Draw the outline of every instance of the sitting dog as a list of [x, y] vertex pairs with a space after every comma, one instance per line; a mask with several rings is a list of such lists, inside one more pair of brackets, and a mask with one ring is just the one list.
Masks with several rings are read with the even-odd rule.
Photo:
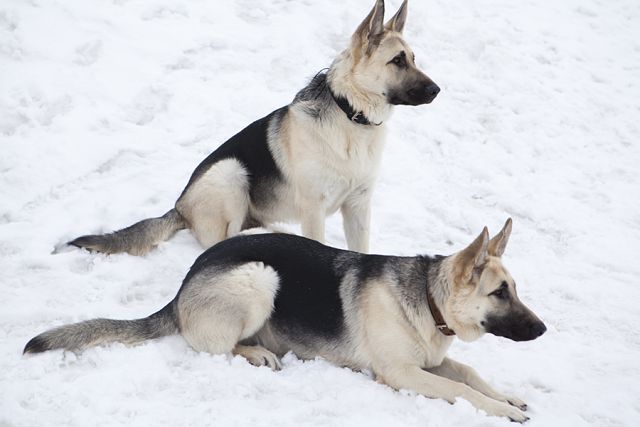
[[469, 367], [445, 356], [455, 334], [464, 341], [474, 340], [487, 332], [517, 341], [532, 340], [543, 334], [547, 327], [518, 299], [515, 282], [500, 261], [511, 231], [511, 219], [492, 240], [486, 228], [467, 248], [450, 256], [401, 257], [364, 254], [331, 248], [306, 238], [285, 234], [242, 235], [225, 240], [207, 250], [194, 262], [174, 300], [154, 314], [139, 320], [95, 319], [56, 328], [36, 336], [25, 346], [24, 353], [35, 353], [58, 348], [76, 350], [113, 341], [131, 344], [172, 334], [181, 334], [196, 351], [242, 355], [255, 365], [267, 365], [275, 370], [280, 368], [279, 357], [290, 351], [305, 359], [322, 357], [336, 364], [358, 370], [370, 369], [380, 381], [396, 389], [411, 389], [428, 397], [445, 399], [452, 403], [460, 396], [491, 415], [502, 416], [521, 422], [526, 421], [524, 401], [496, 392]]
[[326, 73], [320, 73], [296, 95], [292, 103], [253, 123], [227, 141], [198, 165], [174, 207], [161, 217], [146, 219], [124, 229], [108, 234], [83, 236], [71, 241], [70, 245], [106, 253], [125, 252], [141, 256], [182, 228], [190, 228], [202, 246], [206, 248], [247, 228], [291, 221], [301, 223], [303, 236], [323, 242], [325, 217], [341, 209], [348, 249], [368, 253], [371, 197], [383, 147], [386, 122], [394, 105], [419, 105], [431, 102], [439, 92], [438, 86], [416, 67], [414, 54], [402, 36], [407, 14], [406, 0], [394, 16], [384, 25], [384, 0], [379, 0], [352, 36], [350, 46], [337, 57]]

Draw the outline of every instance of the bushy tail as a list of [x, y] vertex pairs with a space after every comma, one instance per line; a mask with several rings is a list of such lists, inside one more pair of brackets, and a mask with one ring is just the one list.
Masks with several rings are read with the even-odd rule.
[[159, 311], [146, 318], [130, 320], [93, 319], [52, 329], [33, 338], [26, 344], [23, 353], [38, 353], [54, 349], [79, 350], [89, 347], [112, 342], [119, 342], [127, 344], [135, 344], [143, 341], [177, 333], [179, 329], [172, 302]]
[[168, 239], [178, 230], [186, 228], [186, 224], [182, 217], [175, 209], [172, 209], [162, 216], [157, 218], [151, 218], [140, 221], [128, 227], [111, 233], [100, 235], [85, 235], [68, 242], [69, 245], [109, 254], [126, 252], [132, 255], [144, 255], [152, 249], [159, 243]]

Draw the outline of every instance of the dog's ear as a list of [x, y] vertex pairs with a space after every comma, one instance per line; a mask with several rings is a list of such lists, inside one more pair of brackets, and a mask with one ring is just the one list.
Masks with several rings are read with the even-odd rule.
[[396, 13], [385, 25], [385, 29], [397, 32], [402, 33], [404, 28], [407, 16], [408, 6], [408, 0], [404, 0], [402, 4]]
[[489, 235], [487, 227], [484, 227], [480, 234], [471, 244], [456, 255], [456, 265], [457, 275], [460, 283], [468, 283], [472, 278], [474, 271], [481, 269], [485, 264], [488, 253]]
[[384, 30], [384, 0], [377, 0], [372, 10], [362, 22], [357, 29], [352, 38], [353, 41], [362, 48], [365, 48], [366, 52], [370, 53], [372, 49], [380, 43]]
[[501, 257], [504, 252], [510, 236], [512, 229], [512, 219], [508, 218], [504, 226], [500, 232], [489, 241], [488, 248], [488, 254], [492, 256]]

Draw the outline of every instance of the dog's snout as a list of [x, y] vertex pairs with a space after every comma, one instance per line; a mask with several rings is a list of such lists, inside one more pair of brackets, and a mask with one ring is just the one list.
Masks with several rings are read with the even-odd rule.
[[547, 329], [544, 323], [535, 316], [528, 316], [521, 314], [514, 313], [496, 317], [489, 317], [481, 323], [484, 327], [486, 332], [516, 341], [528, 341], [536, 339], [545, 333]]
[[532, 325], [531, 330], [532, 334], [534, 337], [538, 337], [544, 334], [547, 330], [546, 325], [542, 322], [537, 322]]
[[425, 76], [422, 78], [418, 79], [405, 87], [391, 89], [388, 93], [388, 102], [392, 105], [412, 105], [414, 106], [431, 103], [433, 101], [440, 91], [439, 86]]
[[413, 98], [415, 98], [419, 97], [422, 93], [422, 92], [421, 88], [420, 88], [415, 87], [408, 90], [408, 95]]
[[428, 83], [422, 84], [411, 89], [408, 92], [409, 97], [413, 100], [418, 103], [430, 103], [437, 96], [440, 91], [439, 86], [432, 82]]

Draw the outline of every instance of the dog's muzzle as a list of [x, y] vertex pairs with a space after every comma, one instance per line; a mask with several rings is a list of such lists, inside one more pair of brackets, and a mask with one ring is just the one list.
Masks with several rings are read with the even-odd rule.
[[487, 332], [497, 336], [505, 337], [514, 341], [528, 341], [536, 339], [545, 333], [547, 329], [544, 323], [538, 319], [523, 319], [516, 316], [504, 316], [502, 317], [490, 317], [482, 324]]
[[427, 104], [432, 102], [438, 94], [440, 92], [440, 88], [434, 83], [429, 83], [415, 87], [409, 90], [407, 94], [409, 99], [414, 105]]
[[407, 105], [416, 106], [431, 103], [440, 92], [440, 88], [434, 83], [429, 80], [428, 82], [424, 82], [418, 83], [410, 89], [406, 90], [402, 89], [398, 90], [391, 90], [388, 96], [388, 102], [392, 105]]

